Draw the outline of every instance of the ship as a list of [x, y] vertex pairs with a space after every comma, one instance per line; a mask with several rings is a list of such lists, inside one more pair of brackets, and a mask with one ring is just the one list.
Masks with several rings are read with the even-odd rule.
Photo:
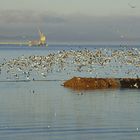
[[32, 40], [28, 42], [28, 45], [31, 46], [48, 46], [47, 43], [47, 37], [42, 33], [44, 32], [42, 32], [39, 30], [38, 29], [39, 35], [39, 39], [37, 40]]

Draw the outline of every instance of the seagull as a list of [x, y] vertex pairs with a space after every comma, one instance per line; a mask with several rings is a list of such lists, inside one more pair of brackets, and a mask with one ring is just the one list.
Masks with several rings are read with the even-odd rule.
[[129, 3], [127, 4], [132, 8], [136, 8], [136, 6], [132, 5]]
[[135, 82], [134, 87], [138, 88], [138, 84], [136, 83]]

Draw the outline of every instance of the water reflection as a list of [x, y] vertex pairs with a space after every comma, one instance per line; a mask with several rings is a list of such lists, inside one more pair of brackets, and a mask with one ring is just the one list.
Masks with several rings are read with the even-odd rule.
[[[140, 128], [139, 124], [140, 120], [139, 117], [140, 113], [139, 109], [140, 101], [140, 95], [138, 90], [108, 90], [84, 91], [82, 96], [77, 93], [71, 91], [60, 86], [61, 82], [55, 81], [57, 82], [30, 82], [1, 83], [0, 86], [1, 89], [0, 98], [0, 138], [9, 139], [11, 138], [16, 139], [24, 139], [22, 138], [31, 139], [57, 139], [71, 139], [72, 137], [78, 139], [92, 138], [106, 139], [110, 138], [115, 135], [117, 135], [119, 139], [123, 137], [126, 138], [130, 137], [137, 139], [139, 135], [139, 130], [136, 128]], [[8, 89], [4, 87], [8, 85]], [[32, 92], [34, 89], [34, 93]]]

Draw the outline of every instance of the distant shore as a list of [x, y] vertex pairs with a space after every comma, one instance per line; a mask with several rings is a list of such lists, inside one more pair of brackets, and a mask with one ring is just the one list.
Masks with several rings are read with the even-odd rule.
[[0, 42], [0, 45], [28, 45], [28, 42]]

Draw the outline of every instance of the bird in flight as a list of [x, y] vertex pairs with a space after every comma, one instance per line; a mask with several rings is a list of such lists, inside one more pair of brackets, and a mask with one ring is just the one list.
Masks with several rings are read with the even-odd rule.
[[132, 8], [136, 8], [136, 6], [132, 5], [129, 3], [127, 4]]

